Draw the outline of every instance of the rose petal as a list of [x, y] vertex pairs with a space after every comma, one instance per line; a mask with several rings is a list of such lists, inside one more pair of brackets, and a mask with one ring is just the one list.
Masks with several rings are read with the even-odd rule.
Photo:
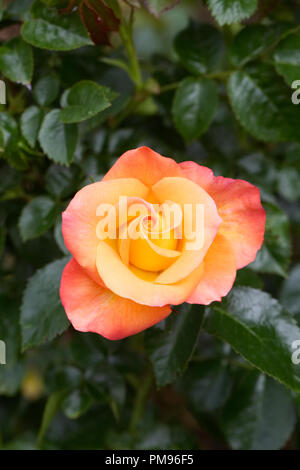
[[[198, 204], [202, 206], [204, 211], [204, 226], [199, 230], [203, 230], [203, 245], [198, 249], [187, 249], [188, 245], [184, 245], [181, 256], [168, 268], [160, 274], [156, 280], [157, 283], [166, 284], [170, 284], [175, 283], [183, 279], [191, 273], [201, 263], [219, 228], [222, 221], [218, 213], [214, 200], [198, 185], [186, 178], [174, 177], [166, 177], [161, 180], [152, 187], [152, 191], [157, 198], [162, 202], [169, 200], [180, 205], [184, 215], [184, 222], [186, 225], [188, 212], [185, 205], [190, 205], [194, 208]], [[191, 216], [195, 215], [193, 210]]]
[[96, 267], [96, 263], [97, 247], [99, 240], [96, 235], [96, 226], [100, 219], [96, 214], [97, 207], [102, 203], [116, 204], [119, 200], [119, 196], [135, 196], [145, 198], [149, 190], [142, 182], [132, 178], [94, 183], [86, 186], [77, 192], [62, 216], [62, 231], [65, 243], [67, 248], [81, 266], [85, 268], [90, 276], [95, 280], [99, 282], [99, 276]]
[[224, 235], [231, 244], [236, 256], [237, 264], [237, 268], [239, 269], [254, 261], [255, 257], [263, 242], [265, 227], [265, 212], [261, 204], [259, 189], [251, 184], [243, 180], [236, 180], [219, 176], [215, 177], [210, 169], [199, 165], [194, 162], [183, 162], [180, 165], [186, 177], [195, 182], [207, 191], [214, 200], [217, 206], [220, 215], [223, 221], [218, 232]]
[[132, 150], [128, 151], [122, 155], [104, 177], [103, 181], [122, 178], [128, 178], [130, 177], [138, 179], [146, 185], [151, 186], [161, 179], [166, 176], [183, 176], [179, 165], [172, 159], [164, 157], [145, 146]]
[[138, 304], [130, 300], [118, 297], [107, 289], [102, 287], [91, 279], [73, 258], [64, 269], [61, 282], [60, 293], [62, 303], [65, 309], [66, 313], [74, 328], [80, 331], [88, 331], [97, 333], [111, 340], [117, 340], [137, 333], [159, 322], [171, 313], [171, 309], [169, 305], [162, 307], [150, 307]]
[[188, 303], [195, 304], [200, 304], [207, 305], [214, 301], [221, 301], [222, 297], [228, 294], [232, 287], [236, 276], [236, 262], [235, 255], [230, 243], [224, 236], [217, 234], [203, 261], [204, 271], [201, 279], [198, 285], [191, 295], [187, 300]]
[[104, 241], [100, 241], [98, 246], [97, 267], [100, 276], [109, 290], [122, 297], [133, 300], [135, 302], [145, 305], [161, 307], [167, 304], [177, 305], [185, 301], [196, 287], [201, 277], [203, 270], [201, 265], [183, 280], [175, 284], [169, 285], [162, 285], [146, 281], [134, 274], [132, 270], [124, 264], [116, 251]]

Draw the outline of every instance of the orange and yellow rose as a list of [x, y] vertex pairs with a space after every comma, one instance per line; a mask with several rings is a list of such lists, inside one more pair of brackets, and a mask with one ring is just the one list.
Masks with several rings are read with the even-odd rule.
[[[236, 271], [253, 261], [263, 241], [265, 225], [265, 212], [261, 204], [259, 190], [246, 181], [214, 176], [210, 169], [191, 161], [178, 164], [173, 160], [162, 156], [145, 146], [123, 154], [101, 181], [86, 186], [77, 193], [63, 214], [62, 230], [65, 243], [73, 257], [64, 270], [61, 281], [60, 292], [61, 300], [70, 321], [77, 330], [95, 332], [111, 340], [121, 339], [139, 332], [162, 320], [171, 313], [171, 305], [178, 305], [184, 302], [207, 305], [214, 301], [218, 301], [230, 291], [236, 276]], [[113, 207], [115, 237], [105, 237], [103, 226], [104, 215], [99, 208]], [[182, 209], [182, 218], [170, 223], [165, 221], [164, 211], [158, 211], [157, 207], [169, 207], [173, 204]], [[202, 227], [195, 233], [192, 216], [196, 207], [203, 207]], [[146, 210], [146, 217], [129, 211], [132, 205], [137, 203]], [[127, 222], [120, 223], [121, 200], [126, 202]], [[202, 242], [191, 246], [190, 233], [197, 237], [200, 231]], [[133, 238], [132, 232], [141, 236]], [[192, 210], [185, 211], [185, 206]]]

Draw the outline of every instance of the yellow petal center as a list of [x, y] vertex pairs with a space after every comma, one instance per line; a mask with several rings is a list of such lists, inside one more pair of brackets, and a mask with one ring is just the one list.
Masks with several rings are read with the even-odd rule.
[[[129, 261], [132, 265], [140, 269], [148, 271], [155, 272], [163, 270], [170, 266], [174, 262], [174, 258], [165, 257], [155, 252], [146, 239], [142, 238], [131, 240], [130, 244]], [[158, 239], [156, 234], [149, 234], [149, 238], [153, 244], [161, 248], [172, 250], [176, 250], [178, 240], [175, 238], [174, 229], [166, 233], [160, 233]], [[159, 231], [164, 231], [165, 229], [163, 219], [159, 214]]]

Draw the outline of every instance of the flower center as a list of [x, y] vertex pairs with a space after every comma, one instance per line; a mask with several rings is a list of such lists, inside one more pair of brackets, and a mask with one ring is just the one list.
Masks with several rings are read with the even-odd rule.
[[[153, 249], [147, 240], [139, 238], [135, 240], [131, 240], [129, 256], [129, 262], [133, 265], [143, 270], [155, 272], [163, 270], [170, 266], [174, 262], [174, 258], [170, 258], [163, 256], [155, 251]], [[151, 242], [160, 248], [163, 248], [169, 250], [176, 250], [178, 241], [175, 237], [174, 230], [166, 233], [164, 236], [168, 238], [163, 238], [163, 234], [159, 234], [159, 239], [150, 233], [149, 238]], [[159, 224], [159, 230], [163, 232], [163, 221], [160, 215]]]

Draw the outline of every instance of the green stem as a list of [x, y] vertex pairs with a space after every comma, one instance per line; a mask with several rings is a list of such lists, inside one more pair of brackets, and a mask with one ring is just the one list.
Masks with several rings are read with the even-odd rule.
[[26, 143], [22, 141], [21, 141], [17, 144], [19, 148], [23, 150], [30, 155], [37, 156], [43, 156], [43, 153], [41, 152], [35, 151], [35, 150], [28, 147]]
[[148, 373], [144, 379], [144, 380], [138, 389], [137, 392], [133, 409], [131, 417], [130, 426], [130, 433], [134, 433], [143, 413], [144, 408], [147, 397], [152, 384], [153, 380], [152, 374]]
[[[207, 74], [204, 74], [203, 77], [211, 79], [226, 80], [233, 72], [233, 70], [227, 70], [225, 71], [218, 71]], [[180, 82], [174, 82], [160, 87], [159, 93], [163, 93], [174, 90], [180, 85]]]
[[175, 83], [171, 83], [160, 87], [159, 92], [159, 93], [163, 93], [174, 90], [175, 89], [180, 85], [180, 82], [173, 82]]
[[211, 74], [206, 74], [205, 77], [211, 79], [225, 80], [235, 71], [231, 70], [228, 70], [224, 71], [220, 71], [209, 73]]
[[136, 92], [129, 101], [127, 105], [123, 111], [116, 118], [111, 121], [111, 128], [114, 129], [118, 127], [129, 115], [134, 114], [134, 113], [140, 104], [148, 98], [151, 94], [152, 93], [145, 91], [147, 90], [142, 90]]
[[127, 64], [124, 62], [120, 60], [111, 58], [103, 57], [99, 60], [101, 60], [101, 62], [120, 68], [126, 71], [127, 74], [130, 75], [130, 70]]
[[141, 71], [136, 52], [133, 40], [132, 33], [132, 22], [128, 23], [123, 18], [120, 28], [120, 35], [127, 52], [129, 60], [129, 70], [131, 78], [136, 85], [137, 89], [141, 89], [143, 87], [143, 83]]

